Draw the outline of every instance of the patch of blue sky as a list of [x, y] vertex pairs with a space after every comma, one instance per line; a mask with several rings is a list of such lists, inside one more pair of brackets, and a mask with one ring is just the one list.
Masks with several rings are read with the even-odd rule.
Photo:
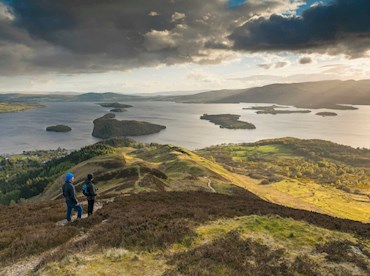
[[13, 0], [0, 0], [0, 3], [4, 3], [4, 4], [8, 5], [13, 3]]
[[313, 5], [317, 3], [319, 3], [325, 5], [330, 4], [328, 3], [335, 1], [333, 0], [306, 0], [304, 4], [300, 6], [299, 7], [296, 11], [297, 16], [298, 15], [302, 15], [303, 12], [308, 9]]
[[228, 3], [228, 7], [231, 8], [236, 8], [240, 6], [245, 4], [248, 1], [246, 0], [229, 0]]

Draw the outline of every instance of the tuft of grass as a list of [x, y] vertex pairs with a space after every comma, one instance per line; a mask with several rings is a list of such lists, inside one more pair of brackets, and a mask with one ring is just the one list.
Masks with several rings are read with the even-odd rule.
[[298, 247], [312, 247], [325, 242], [340, 239], [356, 242], [357, 238], [351, 234], [334, 231], [312, 225], [306, 222], [296, 220], [273, 215], [269, 216], [264, 216], [252, 215], [250, 216], [246, 216], [228, 219], [222, 219], [211, 222], [198, 227], [194, 230], [197, 238], [194, 242], [197, 244], [204, 240], [212, 240], [230, 231], [236, 231], [245, 237], [252, 237], [263, 240], [266, 236], [273, 239], [286, 248], [293, 250]]
[[288, 263], [285, 258], [286, 253], [284, 249], [273, 249], [261, 243], [249, 239], [243, 240], [236, 231], [231, 231], [224, 236], [209, 243], [183, 253], [176, 254], [169, 260], [169, 264], [177, 266], [173, 269], [169, 270], [163, 274], [167, 276], [174, 275], [262, 275], [293, 275], [295, 271], [293, 266]]
[[326, 260], [338, 263], [343, 262], [348, 262], [353, 263], [364, 270], [369, 274], [370, 272], [370, 253], [369, 249], [360, 244], [355, 243], [351, 241], [345, 240], [338, 240], [334, 241], [331, 241], [324, 244], [320, 244], [316, 246], [317, 251], [321, 253], [326, 253]]

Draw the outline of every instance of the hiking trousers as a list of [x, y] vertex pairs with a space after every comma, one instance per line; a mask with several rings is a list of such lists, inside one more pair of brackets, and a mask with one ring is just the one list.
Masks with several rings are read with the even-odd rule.
[[95, 200], [91, 199], [93, 200], [88, 200], [88, 216], [92, 215], [93, 214], [94, 204]]
[[71, 220], [72, 210], [74, 209], [76, 212], [77, 210], [78, 218], [80, 218], [81, 220], [82, 216], [83, 210], [81, 206], [81, 205], [77, 204], [79, 205], [73, 204], [75, 203], [66, 202], [67, 206], [67, 211], [66, 218], [69, 223]]

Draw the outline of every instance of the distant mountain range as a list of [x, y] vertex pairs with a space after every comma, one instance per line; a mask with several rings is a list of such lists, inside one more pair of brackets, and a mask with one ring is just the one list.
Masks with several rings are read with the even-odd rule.
[[72, 101], [80, 102], [78, 101], [89, 102], [121, 101], [134, 101], [146, 99], [146, 98], [138, 96], [115, 93], [110, 92], [104, 93], [91, 92], [77, 95], [69, 94], [71, 95], [53, 94], [26, 94], [16, 93], [4, 94], [0, 94], [0, 101], [17, 102], [48, 102], [67, 101], [74, 102]]
[[266, 86], [234, 90], [221, 90], [204, 92], [191, 95], [168, 96], [148, 95], [143, 96], [135, 95], [127, 95], [109, 92], [105, 93], [96, 93], [92, 92], [78, 95], [69, 94], [71, 95], [49, 94], [45, 95], [33, 94], [0, 94], [0, 101], [23, 102], [69, 101], [90, 101], [94, 102], [101, 101], [140, 101], [147, 100], [170, 101], [185, 103], [238, 103], [242, 102], [251, 103], [273, 103], [308, 108], [330, 108], [337, 109], [339, 104], [362, 105], [370, 105], [370, 80], [364, 80], [356, 81], [352, 80], [346, 81], [332, 80], [330, 81], [311, 82], [284, 84], [272, 84]]
[[370, 104], [370, 80], [352, 81], [354, 80], [344, 81], [333, 80], [333, 81], [308, 82], [304, 83], [276, 84], [246, 89], [234, 90], [222, 90], [206, 92], [188, 96], [166, 97], [161, 100], [166, 100], [187, 103], [238, 103], [242, 102], [257, 103], [274, 103], [286, 105], [290, 105], [307, 108], [335, 108], [337, 104], [343, 104], [366, 105]]

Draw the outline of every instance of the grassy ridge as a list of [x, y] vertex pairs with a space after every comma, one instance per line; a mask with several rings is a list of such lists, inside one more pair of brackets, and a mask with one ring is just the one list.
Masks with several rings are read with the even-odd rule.
[[[288, 206], [361, 221], [370, 221], [369, 200], [369, 150], [346, 147], [323, 141], [290, 139], [267, 140], [251, 144], [217, 146], [202, 150], [196, 153], [176, 146], [155, 144], [147, 145], [138, 144], [126, 139], [113, 139], [87, 147], [68, 156], [45, 163], [33, 161], [29, 164], [19, 160], [13, 164], [13, 170], [0, 171], [0, 180], [2, 176], [0, 199], [5, 203], [36, 195], [44, 190], [39, 199], [53, 199], [60, 197], [60, 188], [65, 171], [70, 170], [76, 174], [76, 183], [81, 183], [89, 172], [95, 172], [98, 187], [101, 194], [113, 196], [123, 193], [130, 193], [154, 191], [210, 191], [208, 180], [218, 193], [235, 194], [235, 185], [251, 191], [266, 200]], [[80, 191], [79, 185], [76, 191]]]

